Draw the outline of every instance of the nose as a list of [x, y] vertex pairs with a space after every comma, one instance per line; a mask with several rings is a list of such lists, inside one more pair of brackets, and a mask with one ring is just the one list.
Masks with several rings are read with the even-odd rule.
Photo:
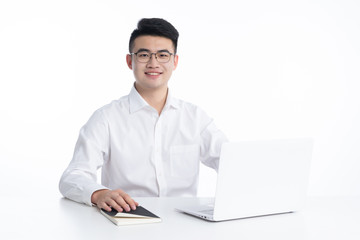
[[157, 61], [155, 53], [151, 53], [150, 58], [147, 64], [148, 67], [157, 67], [158, 65], [158, 61]]

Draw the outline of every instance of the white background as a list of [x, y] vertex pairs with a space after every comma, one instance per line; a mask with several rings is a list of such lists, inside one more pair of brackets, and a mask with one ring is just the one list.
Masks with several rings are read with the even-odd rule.
[[[78, 133], [81, 127], [95, 110], [111, 101], [129, 93], [134, 80], [132, 73], [126, 66], [125, 56], [128, 52], [128, 40], [139, 19], [145, 17], [161, 17], [171, 22], [180, 31], [179, 48], [179, 65], [170, 82], [170, 86], [175, 96], [201, 106], [232, 141], [252, 139], [295, 137], [313, 137], [315, 141], [309, 195], [360, 195], [360, 2], [355, 0], [269, 1], [265, 0], [247, 1], [212, 0], [194, 1], [150, 1], [146, 0], [110, 1], [63, 1], [0, 1], [0, 174], [1, 194], [18, 196], [32, 194], [41, 201], [41, 197], [34, 194], [58, 194], [58, 180], [71, 159]], [[199, 196], [208, 196], [214, 192], [215, 173], [202, 167]]]

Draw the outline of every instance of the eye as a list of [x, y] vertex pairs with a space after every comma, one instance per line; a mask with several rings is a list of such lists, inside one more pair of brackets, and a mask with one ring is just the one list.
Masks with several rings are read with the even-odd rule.
[[145, 52], [141, 52], [137, 53], [137, 56], [141, 58], [148, 58], [149, 57], [149, 53]]
[[164, 59], [169, 58], [170, 54], [165, 52], [161, 52], [157, 54], [157, 57], [160, 58]]

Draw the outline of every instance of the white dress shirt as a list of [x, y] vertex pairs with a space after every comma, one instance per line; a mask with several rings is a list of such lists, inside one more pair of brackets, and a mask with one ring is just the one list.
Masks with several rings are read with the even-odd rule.
[[[194, 105], [172, 97], [169, 93], [164, 107], [160, 115], [154, 108], [149, 105], [133, 87], [130, 94], [112, 102], [96, 111], [81, 129], [72, 160], [62, 176], [59, 185], [61, 193], [66, 197], [78, 202], [82, 202], [91, 205], [91, 196], [94, 191], [102, 189], [122, 189], [132, 197], [175, 196], [196, 196], [198, 184], [199, 161], [217, 171], [221, 145], [227, 140], [225, 136], [215, 125], [212, 119], [207, 116], [201, 109]], [[97, 170], [101, 167], [102, 173], [101, 184], [97, 183]]]

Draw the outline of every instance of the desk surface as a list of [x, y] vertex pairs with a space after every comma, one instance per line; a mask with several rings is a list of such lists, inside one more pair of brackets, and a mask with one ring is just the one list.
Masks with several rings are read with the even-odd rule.
[[23, 199], [7, 197], [0, 197], [2, 207], [0, 236], [7, 236], [1, 239], [86, 239], [163, 239], [274, 239], [279, 240], [284, 239], [288, 240], [305, 239], [360, 239], [360, 197], [313, 197], [308, 199], [306, 208], [302, 212], [272, 216], [244, 219], [214, 223], [192, 217], [174, 210], [181, 203], [192, 200], [187, 198], [135, 198], [140, 204], [161, 217], [163, 222], [158, 223], [124, 226], [116, 226], [98, 212], [96, 207], [90, 207], [62, 198], [56, 197], [43, 200], [30, 201], [25, 206]]

